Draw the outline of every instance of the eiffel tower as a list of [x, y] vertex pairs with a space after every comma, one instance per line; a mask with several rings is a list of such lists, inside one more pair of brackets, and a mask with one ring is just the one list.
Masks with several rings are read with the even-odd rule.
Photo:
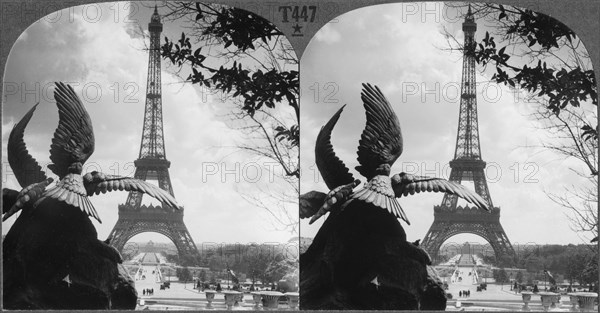
[[500, 223], [500, 207], [494, 207], [489, 191], [484, 173], [486, 162], [482, 161], [479, 138], [476, 94], [475, 59], [472, 52], [475, 47], [474, 35], [477, 27], [470, 7], [462, 27], [465, 35], [464, 44], [463, 65], [460, 108], [457, 137], [454, 159], [449, 163], [451, 170], [449, 180], [455, 182], [470, 181], [474, 183], [475, 191], [487, 201], [491, 209], [491, 213], [466, 206], [465, 207], [457, 206], [458, 199], [456, 195], [445, 194], [440, 205], [434, 207], [434, 221], [423, 241], [422, 246], [430, 255], [435, 260], [444, 241], [455, 235], [462, 233], [469, 233], [478, 235], [488, 241], [494, 251], [497, 260], [505, 256], [514, 256], [514, 250]]
[[[156, 6], [149, 25], [150, 40], [148, 74], [147, 79], [147, 90], [143, 129], [139, 157], [134, 163], [136, 168], [134, 177], [143, 180], [157, 180], [160, 188], [167, 191], [174, 196], [173, 190], [168, 170], [171, 163], [166, 158], [163, 130], [162, 111], [161, 78], [160, 37], [163, 28]], [[143, 194], [138, 192], [130, 192], [125, 204], [119, 205], [119, 219], [109, 236], [110, 244], [121, 252], [126, 242], [134, 236], [144, 232], [153, 232], [162, 234], [169, 238], [176, 246], [181, 260], [186, 256], [199, 257], [198, 250], [183, 221], [183, 210], [177, 210], [163, 203], [159, 206], [151, 206], [142, 205]]]

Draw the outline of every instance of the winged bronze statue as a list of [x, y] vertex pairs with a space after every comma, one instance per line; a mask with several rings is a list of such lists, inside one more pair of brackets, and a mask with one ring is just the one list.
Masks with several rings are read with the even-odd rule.
[[55, 87], [54, 95], [59, 113], [59, 122], [52, 141], [50, 152], [50, 159], [53, 163], [47, 166], [59, 179], [57, 183], [51, 186], [53, 178], [47, 178], [41, 167], [29, 153], [23, 139], [24, 131], [36, 108], [37, 104], [28, 111], [25, 115], [13, 128], [9, 137], [7, 151], [9, 163], [20, 185], [24, 188], [19, 192], [7, 189], [3, 190], [4, 203], [3, 208], [3, 222], [20, 210], [35, 209], [40, 203], [47, 199], [54, 199], [78, 208], [83, 212], [101, 222], [100, 218], [89, 197], [95, 194], [118, 190], [143, 192], [176, 209], [180, 209], [173, 196], [161, 189], [144, 181], [133, 178], [105, 174], [95, 171], [82, 175], [82, 167], [95, 150], [95, 143], [92, 122], [84, 106], [71, 86], [58, 82]]
[[355, 179], [343, 162], [336, 156], [331, 143], [331, 133], [344, 108], [340, 108], [321, 129], [317, 137], [315, 149], [316, 161], [317, 166], [327, 186], [331, 191], [327, 194], [315, 190], [300, 196], [300, 218], [306, 218], [311, 217], [311, 224], [326, 213], [335, 210], [341, 210], [353, 201], [361, 201], [372, 204], [388, 212], [410, 224], [409, 219], [396, 198], [411, 195], [422, 192], [443, 192], [456, 195], [474, 204], [477, 208], [489, 211], [488, 205], [484, 199], [476, 193], [457, 183], [441, 178], [411, 175], [403, 172], [390, 176], [390, 168], [403, 152], [403, 140], [399, 121], [390, 104], [378, 87], [363, 83], [361, 97], [366, 113], [366, 125], [362, 133], [357, 153], [359, 165], [355, 169], [368, 180], [363, 187], [354, 192], [354, 188], [359, 185], [361, 181]]

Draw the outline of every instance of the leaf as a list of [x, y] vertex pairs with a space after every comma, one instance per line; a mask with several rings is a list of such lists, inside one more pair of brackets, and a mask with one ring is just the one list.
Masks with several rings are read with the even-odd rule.
[[592, 140], [598, 140], [598, 131], [599, 130], [595, 129], [589, 125], [584, 125], [581, 129], [583, 132], [581, 136], [585, 141]]

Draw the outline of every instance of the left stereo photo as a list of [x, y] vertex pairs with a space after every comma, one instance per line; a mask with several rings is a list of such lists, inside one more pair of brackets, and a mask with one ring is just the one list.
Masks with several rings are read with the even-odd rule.
[[299, 82], [298, 58], [284, 33], [263, 17], [235, 7], [199, 2], [111, 2], [68, 7], [43, 17], [27, 28], [12, 46], [4, 73], [2, 108], [2, 244], [3, 268], [2, 309], [107, 309], [192, 310], [217, 309], [298, 308]]

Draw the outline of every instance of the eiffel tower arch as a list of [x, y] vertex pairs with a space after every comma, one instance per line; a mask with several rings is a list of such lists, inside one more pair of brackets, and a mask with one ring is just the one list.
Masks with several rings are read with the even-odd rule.
[[[156, 7], [149, 23], [150, 39], [148, 74], [147, 79], [147, 90], [143, 128], [139, 157], [134, 163], [136, 168], [134, 177], [143, 180], [156, 180], [160, 188], [167, 191], [175, 198], [169, 174], [170, 162], [166, 158], [163, 129], [162, 108], [160, 45], [160, 35], [163, 27]], [[110, 244], [121, 251], [129, 239], [138, 234], [146, 232], [155, 232], [166, 236], [174, 243], [178, 250], [180, 259], [191, 256], [197, 260], [199, 252], [183, 221], [183, 210], [178, 210], [163, 203], [157, 206], [151, 205], [142, 205], [143, 194], [138, 192], [130, 192], [125, 204], [119, 205], [119, 218], [109, 236]]]
[[434, 221], [423, 241], [422, 246], [430, 255], [436, 261], [441, 246], [446, 240], [455, 235], [463, 233], [469, 233], [477, 235], [485, 239], [493, 249], [497, 259], [508, 256], [512, 258], [515, 254], [514, 250], [500, 222], [500, 207], [494, 207], [489, 191], [484, 173], [486, 165], [481, 156], [478, 125], [475, 70], [475, 58], [469, 51], [475, 48], [474, 36], [477, 26], [470, 8], [463, 24], [463, 30], [465, 34], [460, 109], [455, 154], [454, 159], [449, 163], [451, 170], [449, 180], [458, 183], [465, 181], [470, 181], [474, 183], [475, 192], [485, 199], [491, 209], [491, 213], [468, 206], [462, 207], [457, 205], [459, 198], [455, 195], [445, 194], [440, 205], [434, 206]]

